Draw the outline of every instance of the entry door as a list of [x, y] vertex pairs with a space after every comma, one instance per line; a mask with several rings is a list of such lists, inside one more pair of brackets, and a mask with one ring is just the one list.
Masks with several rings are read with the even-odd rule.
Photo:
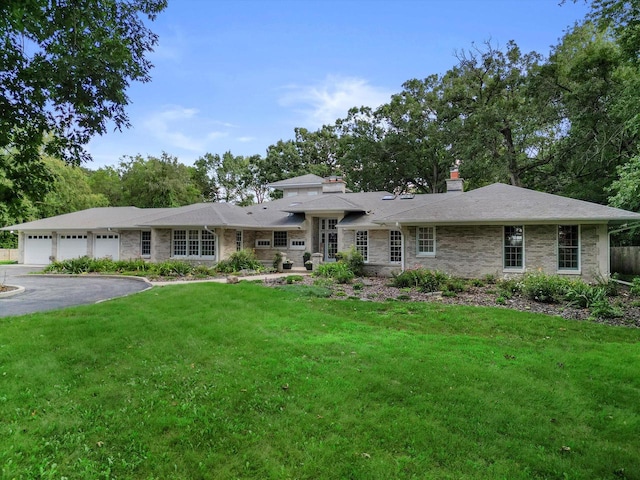
[[337, 226], [338, 218], [324, 218], [320, 220], [320, 234], [319, 241], [324, 257], [324, 262], [335, 261], [335, 256], [338, 250], [338, 238], [336, 224]]

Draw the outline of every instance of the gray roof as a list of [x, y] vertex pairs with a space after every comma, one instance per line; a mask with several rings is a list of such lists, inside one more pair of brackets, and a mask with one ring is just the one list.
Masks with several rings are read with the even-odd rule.
[[499, 183], [495, 183], [469, 192], [448, 197], [432, 203], [396, 212], [378, 219], [374, 223], [383, 224], [395, 223], [408, 224], [431, 223], [435, 224], [492, 223], [539, 223], [582, 222], [591, 223], [636, 221], [640, 220], [640, 214], [588, 202]]
[[171, 211], [174, 209], [142, 209], [135, 207], [98, 207], [34, 221], [5, 227], [1, 230], [39, 231], [51, 231], [74, 230], [82, 229], [85, 230], [93, 230], [111, 228], [130, 228], [135, 227], [139, 218], [144, 215], [155, 214], [165, 211]]
[[157, 227], [198, 226], [221, 226], [236, 225], [243, 222], [246, 216], [246, 211], [241, 207], [232, 204], [224, 203], [199, 203], [171, 209], [151, 217], [139, 218], [138, 226]]
[[287, 179], [268, 184], [268, 187], [279, 189], [283, 187], [288, 188], [299, 187], [320, 186], [324, 183], [324, 178], [317, 175], [311, 174], [304, 175]]
[[[247, 207], [223, 203], [201, 203], [175, 208], [144, 209], [133, 207], [113, 207], [95, 208], [2, 228], [2, 230], [35, 231], [96, 230], [110, 228], [119, 229], [153, 227], [222, 227], [252, 229], [291, 229], [304, 227], [305, 213], [319, 213], [346, 214], [338, 226], [348, 228], [372, 228], [397, 224], [447, 224], [516, 223], [520, 224], [572, 222], [589, 223], [623, 223], [627, 221], [640, 221], [640, 214], [592, 203], [497, 183], [473, 191], [418, 195], [407, 199], [392, 196], [387, 192], [339, 193], [316, 195], [298, 195]], [[386, 197], [394, 197], [390, 200], [382, 200]]]

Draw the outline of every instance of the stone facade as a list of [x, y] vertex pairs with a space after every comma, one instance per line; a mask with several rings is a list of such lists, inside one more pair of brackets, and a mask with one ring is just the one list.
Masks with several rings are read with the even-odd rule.
[[[499, 277], [539, 271], [549, 274], [579, 276], [588, 281], [592, 281], [603, 272], [608, 272], [608, 253], [607, 229], [605, 225], [580, 225], [580, 269], [576, 271], [558, 271], [557, 246], [557, 225], [524, 225], [524, 267], [520, 269], [504, 269], [503, 264], [503, 225], [487, 226], [438, 226], [435, 230], [436, 251], [434, 255], [417, 255], [417, 227], [407, 227], [402, 229], [403, 248], [404, 257], [402, 262], [390, 262], [390, 230], [368, 230], [368, 260], [365, 265], [365, 271], [371, 275], [388, 276], [406, 269], [423, 268], [442, 271], [455, 276], [470, 278], [479, 278], [488, 274]], [[355, 229], [341, 229], [339, 239], [340, 251], [346, 251], [355, 245]]]
[[120, 258], [123, 260], [129, 260], [141, 258], [141, 230], [126, 230], [120, 232]]
[[172, 232], [171, 229], [152, 229], [151, 234], [151, 255], [150, 260], [153, 262], [160, 262], [168, 260], [171, 258], [171, 236]]

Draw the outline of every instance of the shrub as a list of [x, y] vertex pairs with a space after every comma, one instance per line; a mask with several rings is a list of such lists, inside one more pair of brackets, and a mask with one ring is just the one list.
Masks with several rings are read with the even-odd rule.
[[193, 270], [192, 265], [186, 262], [180, 261], [172, 260], [154, 264], [150, 272], [160, 276], [184, 276], [190, 274]]
[[589, 308], [598, 302], [607, 301], [607, 289], [603, 286], [592, 286], [580, 280], [575, 280], [569, 284], [563, 298], [572, 305], [582, 308]]
[[545, 303], [555, 303], [563, 299], [567, 291], [571, 284], [570, 280], [554, 275], [548, 275], [541, 273], [530, 274], [525, 275], [522, 281], [522, 293], [528, 298], [535, 301]]
[[598, 300], [590, 306], [589, 310], [592, 318], [614, 318], [621, 317], [623, 314], [622, 310], [618, 307], [613, 305], [609, 302], [608, 298], [605, 298]]
[[344, 262], [338, 261], [339, 262], [325, 263], [318, 266], [314, 273], [315, 276], [330, 278], [334, 279], [339, 283], [349, 283], [354, 278], [354, 274]]
[[635, 296], [640, 296], [640, 277], [635, 277], [632, 282], [632, 284], [630, 288], [630, 293]]
[[[227, 260], [223, 260], [217, 263], [216, 270], [222, 273], [229, 273], [238, 272], [244, 270], [253, 270], [260, 271], [264, 269], [263, 265], [261, 263], [256, 257], [254, 251], [250, 249], [244, 249], [239, 251], [233, 252]], [[278, 257], [278, 262], [275, 262], [275, 269], [282, 257], [280, 254], [276, 254]]]
[[399, 288], [412, 287], [420, 288], [422, 291], [431, 292], [441, 290], [446, 283], [451, 279], [447, 274], [439, 271], [432, 271], [427, 269], [420, 268], [407, 270], [394, 276], [392, 285]]
[[[453, 293], [458, 293], [463, 292], [467, 290], [467, 283], [464, 279], [458, 278], [451, 278], [447, 279], [444, 284], [443, 291]], [[447, 295], [450, 296], [452, 295]]]
[[303, 279], [304, 278], [300, 275], [288, 275], [285, 280], [287, 284], [292, 284], [296, 282], [301, 282]]
[[349, 251], [345, 252], [338, 252], [336, 255], [336, 260], [339, 262], [345, 263], [351, 272], [356, 276], [362, 276], [364, 271], [364, 257], [353, 246]]

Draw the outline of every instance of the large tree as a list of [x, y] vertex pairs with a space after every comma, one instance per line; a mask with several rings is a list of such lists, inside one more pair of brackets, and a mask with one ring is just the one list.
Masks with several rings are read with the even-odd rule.
[[126, 91], [132, 81], [148, 82], [151, 65], [145, 56], [157, 44], [157, 36], [146, 27], [144, 17], [152, 21], [166, 6], [166, 0], [2, 0], [0, 4], [0, 204], [12, 211], [11, 217], [16, 220], [24, 198], [41, 201], [52, 187], [53, 176], [40, 158], [43, 154], [77, 164], [89, 158], [84, 146], [93, 135], [105, 133], [110, 121], [117, 128], [127, 127], [129, 123], [125, 108], [129, 101]]
[[139, 155], [132, 157], [126, 157], [121, 161], [119, 169], [124, 194], [123, 199], [123, 204], [141, 207], [174, 207], [186, 205], [202, 201], [201, 193], [192, 179], [191, 172], [187, 166], [179, 162], [177, 158], [163, 152], [160, 158], [149, 156], [146, 159]]
[[530, 178], [540, 174], [553, 159], [552, 147], [560, 127], [555, 109], [536, 95], [532, 87], [531, 80], [541, 61], [541, 56], [535, 52], [523, 54], [515, 42], [510, 41], [504, 49], [496, 48], [488, 42], [481, 47], [475, 47], [468, 51], [459, 52], [459, 64], [445, 74], [443, 81], [443, 97], [449, 106], [448, 131], [453, 152], [461, 162], [462, 173], [476, 185], [498, 181], [505, 181], [518, 186], [531, 186]]
[[349, 171], [348, 180], [357, 189], [367, 190], [414, 191], [421, 193], [436, 193], [444, 190], [449, 171], [455, 162], [447, 137], [446, 123], [442, 121], [445, 106], [439, 88], [441, 79], [436, 75], [420, 80], [409, 80], [403, 86], [402, 92], [392, 96], [391, 101], [374, 111], [368, 108], [352, 109], [346, 119], [338, 121], [343, 133], [342, 142], [346, 151], [344, 165]]

